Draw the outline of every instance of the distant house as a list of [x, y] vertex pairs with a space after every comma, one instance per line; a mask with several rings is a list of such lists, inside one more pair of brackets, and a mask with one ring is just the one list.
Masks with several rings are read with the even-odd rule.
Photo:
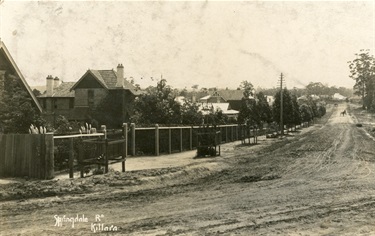
[[214, 111], [219, 110], [226, 116], [235, 118], [238, 116], [241, 106], [241, 102], [243, 95], [243, 91], [239, 90], [221, 90], [217, 91], [214, 91], [210, 94], [203, 97], [198, 100], [200, 104], [200, 109], [204, 115]]
[[89, 69], [77, 82], [73, 83], [60, 82], [58, 78], [52, 78], [52, 76], [48, 76], [46, 80], [47, 86], [46, 94], [39, 96], [45, 110], [46, 117], [53, 120], [56, 119], [56, 115], [63, 115], [69, 120], [84, 121], [88, 121], [91, 111], [98, 108], [102, 101], [109, 96], [113, 99], [113, 103], [121, 103], [121, 109], [118, 113], [122, 122], [127, 122], [133, 114], [133, 103], [136, 96], [141, 93], [132, 84], [128, 82], [124, 76], [124, 68], [122, 64], [118, 64], [117, 71], [113, 70], [95, 70]]
[[57, 116], [61, 115], [65, 117], [69, 120], [82, 120], [82, 115], [74, 109], [75, 95], [74, 91], [70, 90], [74, 86], [75, 82], [61, 82], [58, 77], [53, 78], [50, 74], [46, 79], [46, 90], [43, 94], [38, 97], [43, 109], [43, 115], [47, 121], [54, 125]]
[[33, 105], [36, 109], [37, 111], [42, 112], [42, 108], [38, 100], [32, 91], [23, 75], [13, 59], [10, 53], [3, 42], [1, 40], [0, 43], [0, 96], [7, 88], [7, 81], [13, 80], [17, 80], [30, 97]]
[[237, 118], [239, 113], [239, 111], [231, 109], [230, 104], [228, 103], [200, 103], [199, 105], [199, 109], [202, 113], [203, 115], [207, 115], [216, 111], [220, 111], [225, 115], [228, 117], [233, 118]]
[[217, 92], [219, 91], [215, 91], [211, 94], [206, 96], [199, 99], [199, 102], [204, 103], [222, 103], [227, 101], [221, 96], [222, 95]]
[[342, 101], [346, 99], [347, 98], [339, 93], [335, 93], [332, 97], [332, 99], [338, 101]]
[[241, 90], [221, 90], [219, 91], [218, 91], [225, 101], [229, 103], [231, 107], [231, 109], [239, 111], [241, 107], [241, 101], [244, 96], [243, 93], [245, 91]]
[[199, 102], [204, 103], [229, 103], [232, 109], [237, 110], [239, 110], [241, 106], [241, 101], [243, 97], [243, 91], [241, 90], [217, 90], [219, 91], [214, 91], [210, 94], [203, 97], [199, 99]]

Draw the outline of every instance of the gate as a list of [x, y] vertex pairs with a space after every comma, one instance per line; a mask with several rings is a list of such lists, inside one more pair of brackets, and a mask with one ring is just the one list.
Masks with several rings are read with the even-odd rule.
[[104, 166], [105, 170], [105, 173], [108, 173], [108, 168], [109, 164], [118, 162], [122, 162], [122, 172], [125, 172], [125, 164], [127, 153], [127, 146], [126, 139], [119, 139], [115, 140], [98, 138], [99, 139], [95, 139], [83, 140], [79, 148], [78, 163], [80, 169], [81, 177], [84, 177], [85, 167], [92, 165]]

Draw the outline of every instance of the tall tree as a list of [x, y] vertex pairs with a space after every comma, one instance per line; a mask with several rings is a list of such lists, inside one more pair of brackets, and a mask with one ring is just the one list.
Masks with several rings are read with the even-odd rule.
[[310, 122], [312, 120], [313, 116], [311, 107], [310, 107], [306, 104], [302, 104], [300, 107], [301, 121], [304, 122]]
[[135, 116], [133, 117], [133, 121], [143, 124], [172, 124], [181, 123], [181, 114], [180, 105], [175, 99], [176, 95], [172, 89], [167, 83], [164, 78], [157, 83], [156, 87], [149, 87], [145, 94], [140, 95], [135, 102]]
[[365, 108], [371, 108], [374, 98], [374, 91], [375, 87], [374, 78], [375, 74], [374, 57], [370, 55], [369, 50], [360, 50], [360, 53], [355, 54], [357, 58], [349, 62], [350, 73], [349, 77], [355, 80], [354, 90], [356, 95], [362, 96], [362, 106], [365, 110]]
[[[293, 124], [293, 106], [291, 96], [289, 91], [286, 87], [283, 90], [283, 117], [283, 122], [285, 125], [289, 125], [289, 126]], [[275, 95], [275, 99], [273, 105], [273, 116], [274, 120], [278, 123], [280, 123], [281, 103], [281, 95], [279, 90]]]
[[327, 87], [325, 86], [320, 82], [310, 82], [306, 87], [306, 91], [308, 95], [324, 95], [326, 91], [325, 88]]
[[181, 123], [187, 125], [201, 125], [203, 122], [203, 115], [201, 111], [199, 111], [199, 107], [197, 103], [194, 103], [189, 101], [185, 101], [185, 103], [181, 105]]
[[90, 115], [86, 118], [86, 122], [91, 123], [94, 128], [100, 128], [98, 124], [105, 124], [109, 128], [118, 128], [122, 126], [123, 122], [123, 114], [122, 116], [123, 107], [122, 96], [120, 91], [113, 91], [106, 96], [97, 106], [90, 109]]
[[251, 125], [255, 125], [258, 121], [258, 115], [256, 109], [256, 102], [254, 98], [253, 97], [254, 93], [253, 92], [254, 88], [252, 84], [250, 82], [246, 81], [242, 81], [240, 85], [240, 87], [243, 91], [243, 96], [241, 100], [241, 107], [239, 113], [238, 121], [241, 123], [245, 123]]
[[272, 121], [272, 111], [270, 106], [267, 100], [267, 97], [262, 93], [264, 92], [260, 92], [256, 94], [258, 110], [260, 118], [260, 122], [265, 123], [271, 123]]
[[254, 87], [251, 82], [247, 81], [242, 81], [240, 85], [240, 88], [244, 91], [243, 93], [243, 97], [245, 98], [249, 98], [253, 96], [254, 96]]
[[295, 95], [291, 95], [291, 99], [293, 112], [292, 123], [294, 126], [302, 124], [301, 123], [301, 116], [300, 107], [297, 100], [297, 96]]

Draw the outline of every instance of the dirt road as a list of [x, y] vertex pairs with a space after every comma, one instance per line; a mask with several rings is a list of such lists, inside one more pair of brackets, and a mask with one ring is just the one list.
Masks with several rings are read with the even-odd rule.
[[[258, 146], [239, 146], [225, 149], [222, 156], [186, 166], [142, 172], [115, 173], [70, 181], [47, 181], [36, 184], [8, 185], [2, 188], [0, 199], [0, 227], [1, 235], [85, 235], [102, 234], [104, 227], [114, 226], [109, 235], [282, 235], [375, 235], [375, 141], [361, 128], [355, 126], [351, 112], [346, 116], [340, 116], [340, 112], [346, 108], [347, 104], [340, 104], [339, 107], [329, 108], [326, 117], [312, 127], [282, 139], [272, 140], [261, 140]], [[88, 222], [75, 222], [74, 226], [65, 218], [73, 218], [77, 216]], [[20, 191], [18, 200], [13, 200], [16, 195], [7, 195], [7, 191]], [[57, 216], [63, 218], [62, 227], [55, 226]], [[103, 228], [96, 228], [97, 223], [104, 223]], [[36, 198], [25, 198], [27, 190], [29, 195]]]

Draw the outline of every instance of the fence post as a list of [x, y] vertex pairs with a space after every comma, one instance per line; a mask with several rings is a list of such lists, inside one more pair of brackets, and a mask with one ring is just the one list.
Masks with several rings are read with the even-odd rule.
[[193, 148], [193, 142], [192, 137], [193, 139], [193, 135], [192, 132], [193, 134], [192, 129], [194, 128], [190, 127], [190, 150], [194, 149]]
[[109, 159], [108, 154], [108, 139], [105, 139], [104, 147], [105, 161], [105, 173], [108, 173], [108, 164], [109, 166], [108, 157]]
[[102, 130], [104, 134], [104, 138], [107, 139], [107, 134], [106, 125], [101, 125], [101, 130]]
[[168, 146], [169, 144], [168, 148], [169, 147], [168, 151], [170, 155], [172, 152], [171, 136], [171, 129], [169, 126], [168, 133], [169, 137], [168, 135], [169, 139], [168, 137]]
[[46, 146], [45, 144], [46, 150], [46, 157], [45, 155], [46, 161], [45, 170], [45, 174], [44, 178], [46, 179], [50, 179], [54, 178], [54, 145], [53, 134], [43, 134], [45, 137]]
[[231, 126], [231, 142], [235, 141], [234, 140], [234, 126]]
[[73, 164], [74, 158], [74, 138], [70, 138], [69, 141], [69, 178], [74, 178]]
[[132, 122], [130, 126], [131, 126], [132, 141], [131, 139], [132, 154], [132, 156], [135, 156], [136, 155], [135, 144], [135, 137], [136, 139], [135, 134], [135, 124], [133, 123]]
[[122, 163], [122, 171], [125, 172], [125, 163], [128, 152], [128, 125], [129, 124], [125, 123], [123, 125], [123, 134], [124, 138], [123, 151], [123, 159], [124, 159]]
[[80, 177], [83, 178], [84, 176], [84, 175], [83, 172], [84, 174], [83, 164], [82, 164], [84, 152], [83, 145], [79, 145], [79, 149], [78, 160], [80, 172]]
[[180, 128], [180, 152], [182, 152], [183, 148], [183, 144], [182, 135], [183, 137], [182, 132], [182, 128]]
[[123, 136], [124, 134], [124, 140], [125, 144], [124, 145], [124, 157], [126, 158], [128, 154], [128, 124], [126, 123], [124, 123], [123, 128], [124, 126], [124, 131]]
[[225, 126], [225, 142], [228, 143], [228, 128], [229, 127]]
[[159, 156], [159, 128], [158, 124], [155, 124], [155, 155], [158, 156]]

